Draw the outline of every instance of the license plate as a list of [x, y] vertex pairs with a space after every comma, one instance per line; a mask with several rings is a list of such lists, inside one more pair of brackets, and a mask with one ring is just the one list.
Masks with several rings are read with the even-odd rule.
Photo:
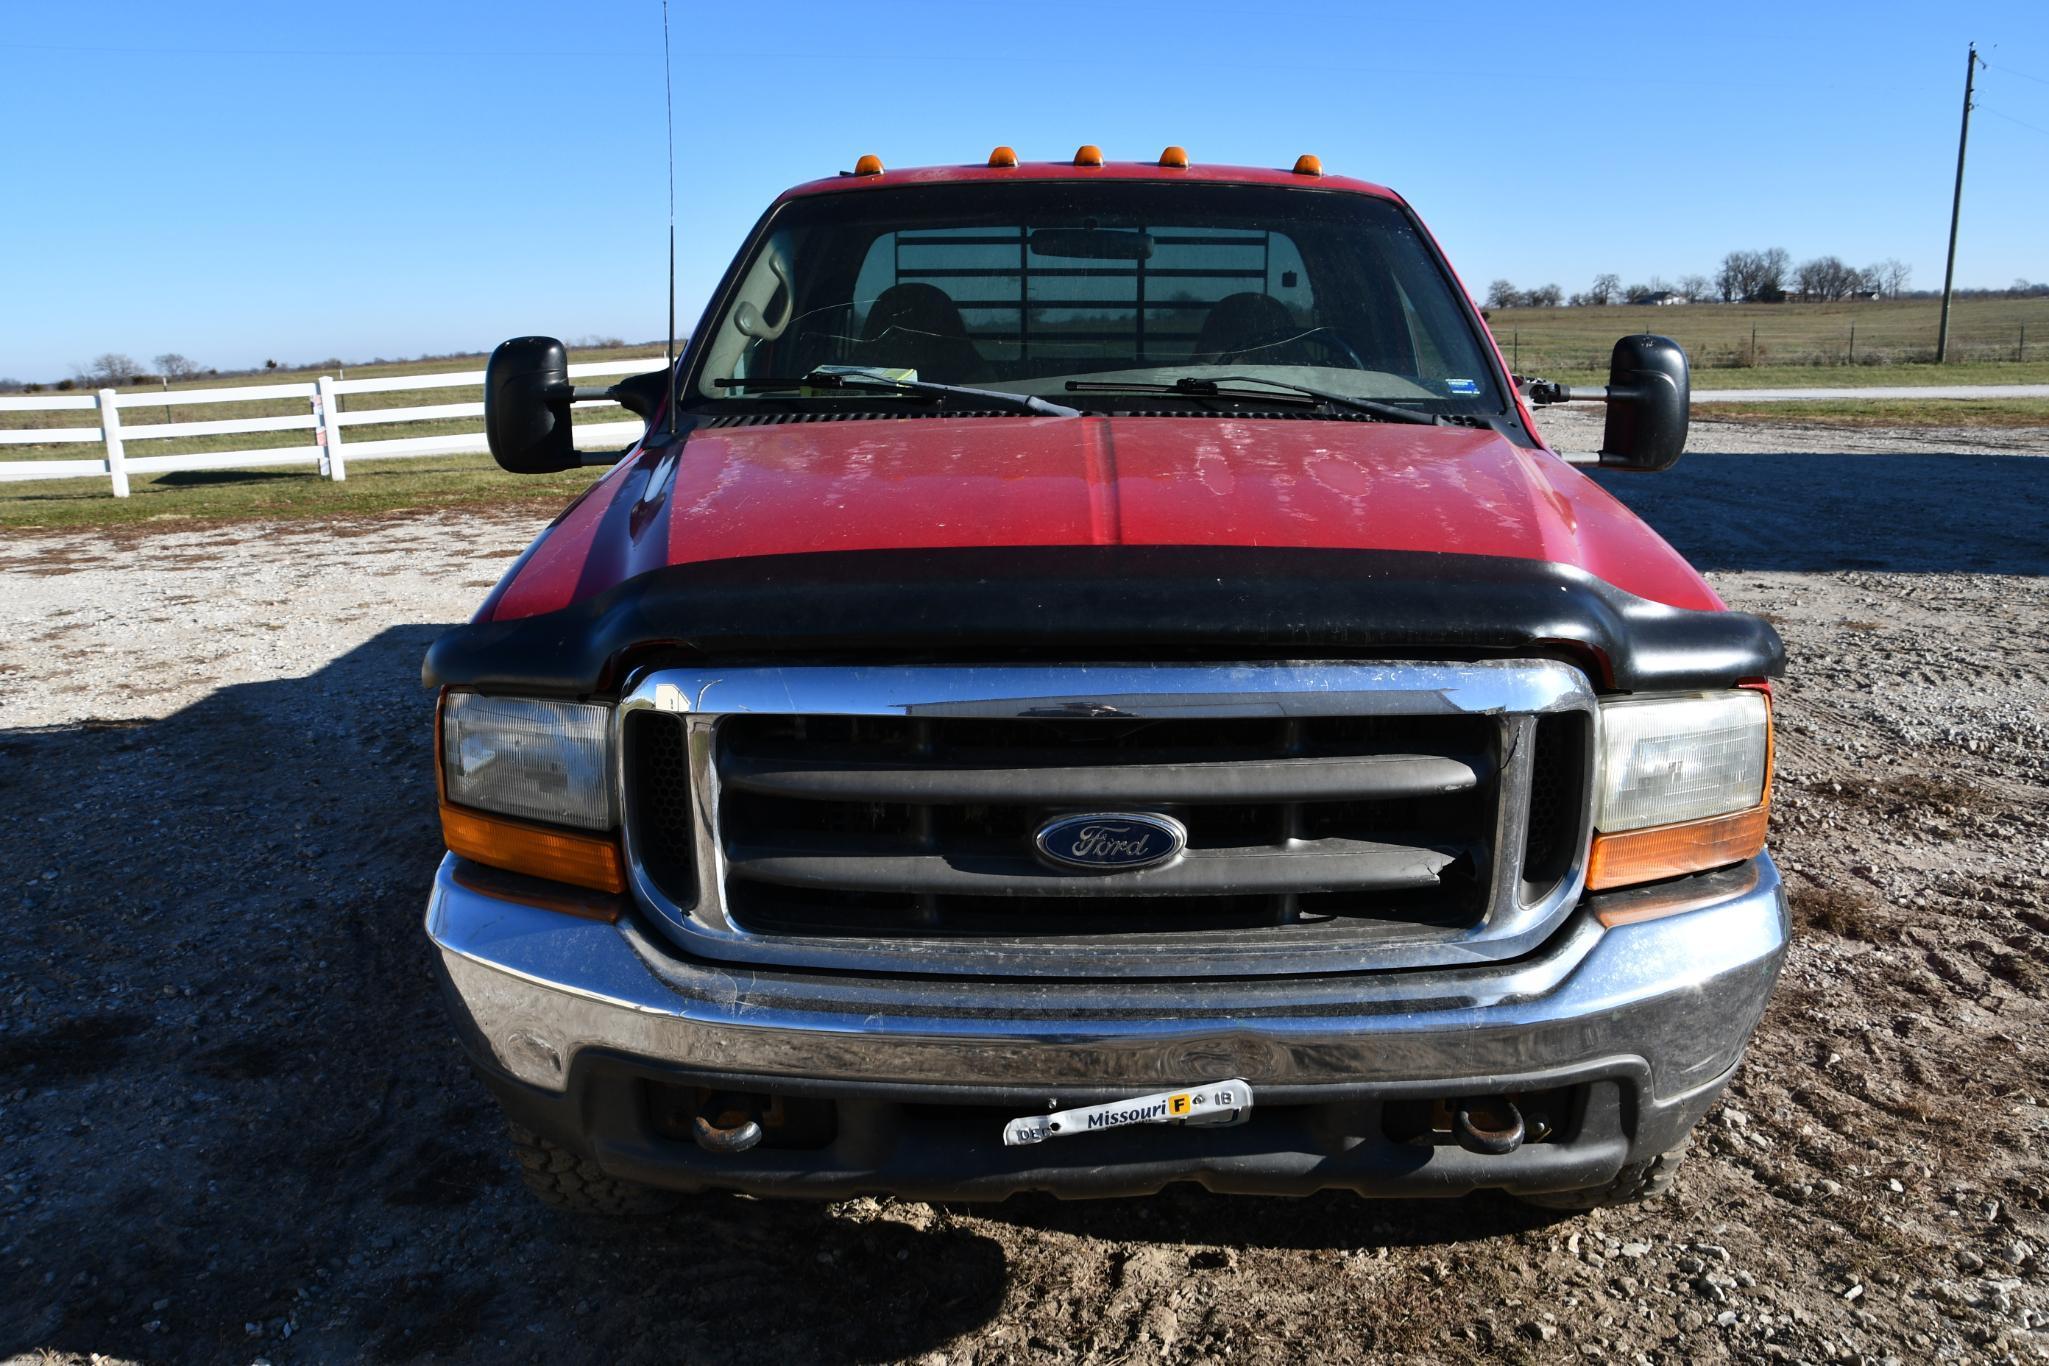
[[1017, 1118], [1006, 1122], [1002, 1139], [1006, 1146], [1031, 1145], [1053, 1138], [1070, 1137], [1138, 1124], [1228, 1125], [1248, 1121], [1253, 1104], [1252, 1090], [1244, 1079], [1233, 1079], [1181, 1089], [1138, 1096], [1097, 1105]]

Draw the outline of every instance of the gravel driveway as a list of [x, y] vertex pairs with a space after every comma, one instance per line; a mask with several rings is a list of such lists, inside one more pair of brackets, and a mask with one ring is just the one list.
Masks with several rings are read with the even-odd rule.
[[[1774, 834], [1803, 930], [1755, 1048], [1669, 1198], [1642, 1207], [1557, 1219], [1488, 1195], [1442, 1204], [1240, 1200], [1179, 1191], [1148, 1201], [1069, 1205], [1034, 1198], [987, 1209], [859, 1200], [819, 1207], [714, 1199], [681, 1224], [582, 1224], [530, 1204], [500, 1153], [496, 1109], [465, 1070], [434, 989], [417, 915], [439, 847], [419, 658], [538, 528], [534, 518], [463, 514], [187, 532], [17, 536], [0, 544], [0, 848], [0, 1348], [62, 1359], [670, 1361], [1147, 1359], [1332, 1360], [2049, 1359], [2049, 879], [2049, 457], [2049, 432], [1875, 434], [1703, 424], [1675, 472], [1605, 481], [1702, 565], [1731, 604], [1771, 614], [1788, 640]], [[1559, 413], [1546, 421], [1567, 447], [1591, 444], [1598, 417]]]

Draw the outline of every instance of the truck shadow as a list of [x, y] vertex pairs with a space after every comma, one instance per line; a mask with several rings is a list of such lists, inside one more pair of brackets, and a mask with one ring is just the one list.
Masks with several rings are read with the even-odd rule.
[[[418, 685], [419, 659], [440, 626], [391, 628], [309, 676], [228, 686], [165, 718], [0, 731], [0, 800], [10, 814], [0, 896], [14, 913], [0, 955], [0, 1100], [9, 1141], [0, 1241], [11, 1248], [0, 1286], [0, 1357], [36, 1349], [147, 1360], [491, 1358], [668, 1360], [715, 1351], [728, 1360], [890, 1360], [918, 1356], [990, 1321], [1012, 1278], [998, 1241], [920, 1206], [784, 1206], [737, 1200], [705, 1202], [684, 1222], [591, 1224], [548, 1212], [518, 1187], [497, 1108], [466, 1068], [446, 1018], [418, 920], [440, 848], [430, 759], [432, 696]], [[136, 677], [118, 685], [145, 699], [156, 680]]]
[[1037, 1196], [1020, 1196], [999, 1205], [960, 1207], [987, 1220], [1040, 1231], [1107, 1240], [1171, 1244], [1212, 1250], [1193, 1255], [1191, 1266], [1206, 1266], [1222, 1249], [1359, 1250], [1452, 1246], [1529, 1232], [1573, 1216], [1538, 1209], [1493, 1192], [1443, 1199], [1369, 1200], [1347, 1192], [1331, 1191], [1299, 1198], [1214, 1195], [1184, 1183], [1143, 1199], [1072, 1202]]
[[1949, 572], [2045, 575], [2049, 567], [2049, 456], [1980, 454], [1759, 454], [1687, 453], [1673, 469], [1654, 476], [1590, 471], [1601, 485], [1631, 508], [1701, 570]]

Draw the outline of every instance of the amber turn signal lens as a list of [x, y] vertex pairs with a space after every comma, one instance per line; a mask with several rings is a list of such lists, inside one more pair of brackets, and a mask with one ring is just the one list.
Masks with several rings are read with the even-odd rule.
[[440, 810], [445, 846], [458, 856], [493, 867], [615, 894], [622, 893], [626, 887], [617, 841], [604, 837], [573, 834], [514, 820], [491, 816], [443, 803]]
[[1596, 834], [1591, 846], [1586, 887], [1591, 890], [1628, 886], [1745, 861], [1763, 851], [1770, 805], [1763, 803], [1743, 812], [1612, 834]]
[[1293, 173], [1300, 175], [1320, 176], [1324, 173], [1320, 160], [1316, 155], [1304, 154], [1299, 156], [1293, 168]]
[[1098, 167], [1103, 164], [1103, 155], [1099, 147], [1092, 145], [1083, 145], [1077, 151], [1074, 158], [1074, 164], [1078, 166], [1091, 166]]
[[856, 176], [880, 175], [885, 168], [877, 155], [871, 154], [865, 154], [857, 160], [854, 170]]
[[1190, 164], [1188, 154], [1184, 148], [1177, 146], [1169, 146], [1162, 152], [1158, 163], [1161, 167], [1184, 169]]
[[994, 168], [1012, 168], [1018, 165], [1018, 156], [1010, 146], [998, 146], [991, 153], [988, 159], [987, 166]]

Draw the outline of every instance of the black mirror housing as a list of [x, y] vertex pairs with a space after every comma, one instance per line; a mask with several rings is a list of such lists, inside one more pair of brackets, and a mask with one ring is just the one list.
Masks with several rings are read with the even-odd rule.
[[500, 344], [491, 355], [485, 374], [485, 425], [488, 447], [495, 461], [506, 471], [524, 474], [547, 473], [576, 468], [583, 462], [574, 448], [571, 421], [572, 389], [565, 346], [556, 338], [531, 336], [511, 339]]
[[1660, 335], [1641, 334], [1622, 337], [1612, 349], [1604, 436], [1599, 456], [1601, 466], [1655, 473], [1672, 467], [1685, 447], [1690, 415], [1690, 371], [1685, 354], [1676, 342]]

